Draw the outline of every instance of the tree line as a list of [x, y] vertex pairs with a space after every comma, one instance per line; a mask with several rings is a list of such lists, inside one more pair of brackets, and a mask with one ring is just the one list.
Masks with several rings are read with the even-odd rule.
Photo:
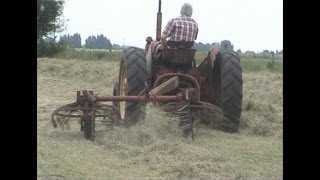
[[[210, 44], [208, 43], [204, 44], [201, 42], [197, 43], [194, 43], [194, 46], [193, 47], [199, 52], [206, 52], [210, 51], [210, 49], [213, 44], [214, 43]], [[223, 51], [230, 50], [234, 50], [234, 48], [232, 44], [229, 40], [224, 40], [220, 42], [220, 50]]]
[[[82, 43], [82, 39], [80, 33], [76, 33], [72, 35], [67, 34], [67, 35], [60, 36], [60, 39], [57, 44], [60, 47], [80, 48], [95, 49], [124, 49], [124, 47], [117, 44], [112, 44], [110, 39], [109, 39], [102, 34], [94, 36], [95, 35], [88, 36], [85, 40], [85, 42], [83, 46]], [[253, 51], [247, 51], [243, 52], [239, 49], [235, 50], [233, 44], [228, 40], [224, 40], [220, 42], [220, 51], [224, 51], [231, 50], [236, 51], [238, 53], [242, 53], [255, 55], [256, 53]], [[193, 48], [197, 49], [198, 52], [209, 52], [211, 47], [214, 44], [198, 42], [195, 42]], [[42, 42], [47, 43], [51, 43], [50, 47], [54, 49], [59, 49], [54, 47], [52, 43], [56, 42], [54, 38], [53, 38], [48, 37], [41, 41]], [[264, 51], [260, 53], [262, 54], [268, 54], [281, 55], [283, 54], [283, 50], [280, 51], [276, 50], [276, 52], [271, 51], [267, 50], [262, 50]], [[38, 44], [38, 46], [42, 47], [44, 46], [42, 46]], [[49, 48], [45, 49], [48, 50]]]
[[[59, 42], [56, 42], [56, 33], [62, 32], [65, 28], [64, 21], [62, 14], [63, 13], [64, 1], [54, 0], [37, 0], [37, 52], [38, 56], [49, 56], [61, 51], [68, 47], [75, 48], [101, 49], [123, 49], [123, 46], [119, 46], [118, 44], [111, 44], [111, 40], [101, 34], [96, 36], [90, 36], [85, 39], [85, 43], [82, 47], [81, 41], [81, 37], [79, 33], [76, 33], [72, 35], [68, 35], [60, 36]], [[208, 52], [213, 44], [199, 42], [194, 44], [194, 48], [199, 52]], [[220, 50], [234, 50], [233, 44], [228, 40], [223, 40], [220, 44]], [[274, 52], [272, 51], [264, 50], [263, 53], [267, 53], [279, 55], [283, 55], [283, 50]], [[249, 53], [256, 54], [252, 51], [247, 51], [244, 53]], [[235, 52], [241, 53], [240, 48]]]
[[72, 48], [80, 48], [97, 49], [111, 49], [112, 47], [112, 45], [110, 39], [109, 39], [103, 35], [102, 34], [94, 36], [92, 35], [86, 38], [85, 41], [85, 43], [82, 47], [81, 38], [81, 37], [79, 33], [76, 33], [72, 35], [67, 34], [69, 35], [60, 36], [60, 40], [58, 41], [62, 41]]

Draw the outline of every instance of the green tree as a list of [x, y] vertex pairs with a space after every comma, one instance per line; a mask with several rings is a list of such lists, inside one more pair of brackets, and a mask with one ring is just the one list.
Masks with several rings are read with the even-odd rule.
[[109, 39], [107, 39], [104, 35], [100, 34], [102, 35], [93, 36], [89, 36], [86, 40], [85, 38], [85, 43], [84, 47], [86, 48], [93, 49], [104, 49], [111, 48], [112, 45]]
[[64, 41], [72, 48], [81, 48], [81, 37], [79, 33], [75, 33], [74, 35], [70, 36], [69, 34], [67, 35], [62, 36], [62, 38], [60, 35], [60, 41]]
[[38, 41], [39, 39], [47, 36], [52, 35], [54, 36], [55, 32], [59, 32], [64, 27], [64, 23], [62, 19], [61, 20], [61, 16], [63, 13], [63, 9], [64, 1], [50, 0], [37, 0], [37, 37]]
[[61, 41], [58, 43], [52, 38], [44, 38], [46, 39], [40, 38], [37, 45], [37, 57], [53, 57], [53, 55], [66, 49], [66, 45], [65, 41]]
[[208, 43], [204, 44], [201, 42], [197, 43], [195, 42], [193, 47], [196, 49], [197, 49], [198, 52], [208, 52], [210, 49], [211, 45]]
[[234, 48], [232, 44], [229, 40], [225, 40], [221, 41], [221, 43], [220, 50], [225, 51], [230, 50], [234, 50]]

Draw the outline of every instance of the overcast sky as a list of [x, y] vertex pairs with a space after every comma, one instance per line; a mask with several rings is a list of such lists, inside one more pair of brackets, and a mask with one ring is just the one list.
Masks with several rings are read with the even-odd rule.
[[[217, 42], [224, 40], [230, 40], [233, 45], [235, 50], [240, 49], [243, 51], [252, 50], [256, 52], [260, 52], [266, 49], [275, 51], [283, 49], [283, 0], [183, 0], [162, 0], [162, 30], [170, 18], [179, 16], [182, 4], [186, 2], [193, 6], [193, 13], [192, 17], [198, 22], [199, 30], [198, 38], [196, 42], [208, 43]], [[131, 46], [144, 47], [146, 37], [151, 35], [155, 40], [156, 30], [156, 16], [158, 9], [158, 0], [66, 0], [64, 7], [64, 18], [67, 19], [67, 30], [59, 35], [79, 33], [82, 39], [82, 45], [87, 37], [91, 35], [97, 35], [102, 34], [110, 40], [112, 44]]]

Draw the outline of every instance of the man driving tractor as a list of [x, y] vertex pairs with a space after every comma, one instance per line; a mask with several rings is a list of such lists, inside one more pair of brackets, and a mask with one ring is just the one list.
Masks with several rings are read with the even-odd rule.
[[[193, 10], [191, 5], [186, 3], [181, 7], [180, 13], [180, 17], [173, 18], [168, 22], [163, 31], [161, 37], [161, 42], [162, 46], [166, 47], [167, 46], [174, 46], [183, 45], [188, 48], [192, 47], [194, 42], [197, 38], [198, 32], [198, 26], [197, 22], [193, 19], [191, 18]], [[169, 38], [169, 41], [167, 41], [167, 38]]]

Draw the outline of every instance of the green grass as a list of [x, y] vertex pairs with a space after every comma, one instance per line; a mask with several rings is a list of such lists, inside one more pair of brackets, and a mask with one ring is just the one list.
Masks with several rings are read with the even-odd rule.
[[[240, 59], [241, 57], [241, 64], [243, 72], [259, 72], [266, 71], [264, 72], [283, 73], [283, 59], [277, 56], [276, 56], [272, 62], [272, 58], [267, 56], [252, 56], [241, 54]], [[115, 51], [109, 52], [109, 50], [101, 50], [79, 49], [73, 49], [69, 48], [55, 55], [54, 58], [63, 59], [70, 59], [93, 60], [112, 61], [119, 62], [122, 56], [122, 51]], [[195, 56], [196, 61], [198, 65], [207, 57], [207, 53], [202, 53], [197, 52]]]
[[273, 62], [272, 59], [260, 58], [241, 58], [241, 63], [243, 70], [243, 72], [259, 72], [266, 71], [270, 72], [283, 73], [283, 60], [281, 59], [275, 59]]
[[115, 51], [109, 52], [109, 50], [103, 50], [105, 49], [99, 50], [82, 49], [78, 49], [68, 48], [67, 49], [54, 55], [54, 58], [65, 59], [73, 59], [92, 60], [107, 60], [116, 61], [120, 60], [121, 56], [121, 51]]
[[[267, 72], [282, 73], [283, 71], [283, 59], [279, 57], [275, 57], [273, 62], [271, 57], [260, 56], [253, 57], [242, 54], [240, 54], [241, 64], [243, 72], [260, 72], [264, 71]], [[197, 52], [195, 56], [196, 61], [198, 65], [202, 62], [203, 62], [206, 57], [207, 57], [207, 53], [202, 53]]]
[[281, 72], [265, 70], [258, 71], [252, 70], [243, 72], [243, 100], [240, 133], [230, 134], [199, 125], [194, 128], [195, 142], [184, 142], [180, 137], [180, 130], [170, 119], [165, 116], [155, 107], [149, 104], [147, 108], [147, 116], [145, 121], [130, 128], [115, 127], [111, 130], [99, 125], [95, 143], [85, 139], [77, 121], [72, 121], [70, 130], [60, 128], [54, 129], [50, 121], [50, 115], [54, 109], [67, 103], [75, 102], [76, 90], [90, 89], [101, 95], [112, 95], [113, 83], [117, 78], [119, 69], [119, 60], [112, 59], [90, 60], [72, 58], [68, 60], [41, 58], [37, 61], [38, 76], [37, 93], [37, 161], [38, 179], [141, 179], [145, 178], [182, 179], [282, 179], [283, 161], [283, 81], [283, 76]]
[[[279, 73], [283, 73], [283, 61], [282, 57], [275, 56], [274, 61], [272, 61], [272, 58], [267, 56], [261, 56], [257, 55], [253, 57], [245, 54], [240, 54], [242, 67], [244, 72], [259, 72], [263, 71]], [[72, 59], [91, 60], [114, 61], [119, 62], [121, 59], [122, 51], [115, 51], [109, 52], [109, 50], [101, 50], [79, 49], [73, 49], [69, 48], [55, 55], [54, 58], [63, 59]], [[196, 52], [195, 58], [198, 65], [207, 57], [207, 53], [201, 52]]]

